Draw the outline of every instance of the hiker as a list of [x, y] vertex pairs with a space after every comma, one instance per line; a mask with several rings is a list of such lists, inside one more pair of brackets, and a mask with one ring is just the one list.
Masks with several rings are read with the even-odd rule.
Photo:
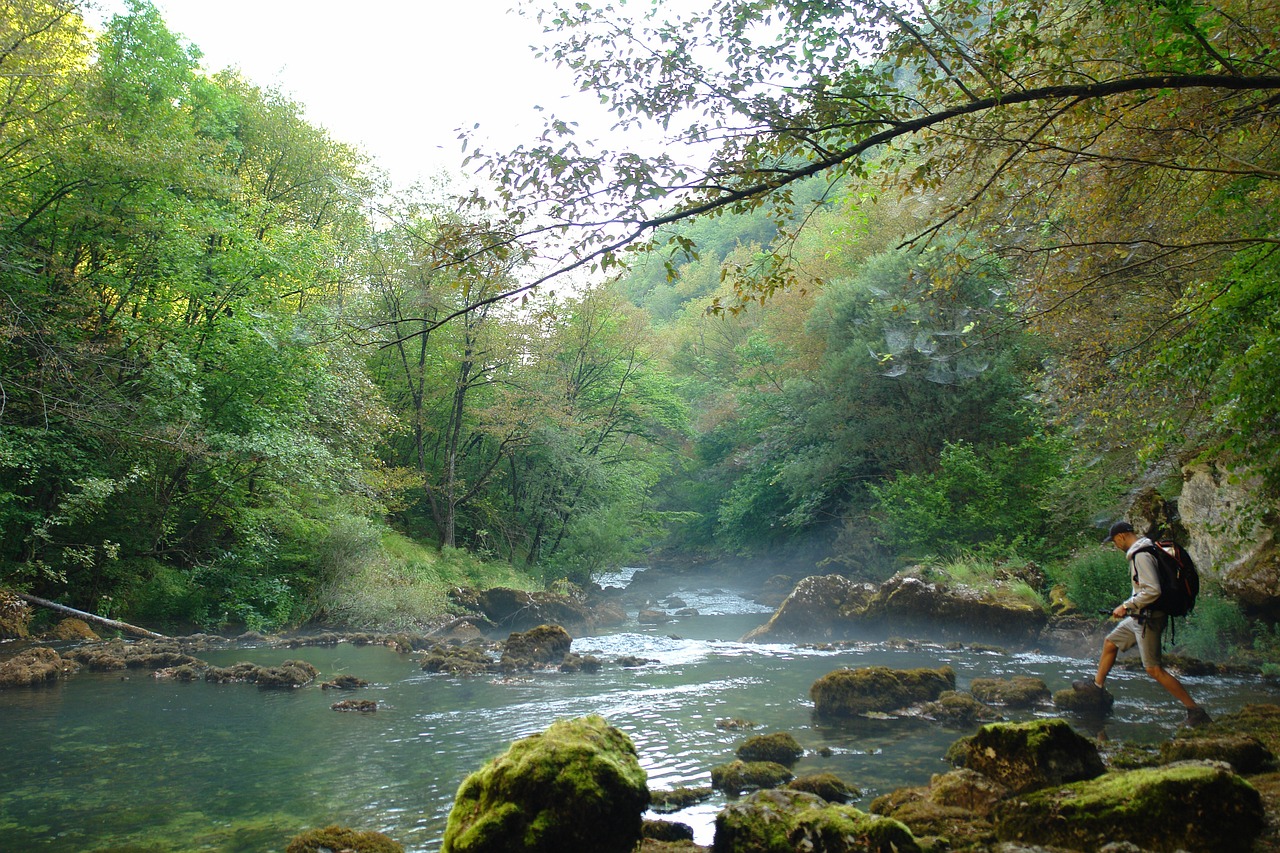
[[1186, 707], [1184, 726], [1201, 726], [1211, 721], [1209, 714], [1195, 702], [1181, 683], [1163, 667], [1161, 660], [1161, 638], [1168, 621], [1167, 613], [1145, 609], [1161, 595], [1156, 556], [1147, 549], [1155, 546], [1149, 538], [1137, 536], [1131, 524], [1121, 521], [1112, 525], [1104, 542], [1109, 541], [1126, 554], [1131, 566], [1132, 595], [1114, 609], [1111, 615], [1122, 620], [1105, 638], [1095, 680], [1072, 682], [1075, 692], [1102, 699], [1105, 694], [1105, 680], [1119, 653], [1137, 644], [1145, 671]]

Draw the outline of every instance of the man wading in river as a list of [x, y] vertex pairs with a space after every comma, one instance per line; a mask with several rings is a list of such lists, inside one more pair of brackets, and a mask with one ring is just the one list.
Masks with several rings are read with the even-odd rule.
[[1161, 659], [1161, 638], [1169, 618], [1164, 612], [1145, 609], [1161, 595], [1156, 557], [1149, 549], [1155, 546], [1149, 538], [1137, 536], [1129, 523], [1121, 521], [1113, 524], [1107, 538], [1120, 550], [1126, 553], [1131, 569], [1132, 595], [1113, 610], [1112, 615], [1122, 620], [1105, 638], [1096, 676], [1093, 682], [1085, 680], [1073, 682], [1072, 687], [1077, 693], [1101, 699], [1105, 693], [1105, 680], [1116, 660], [1118, 653], [1137, 645], [1145, 671], [1187, 708], [1184, 726], [1200, 726], [1212, 721], [1208, 713], [1195, 702], [1180, 682], [1163, 667]]

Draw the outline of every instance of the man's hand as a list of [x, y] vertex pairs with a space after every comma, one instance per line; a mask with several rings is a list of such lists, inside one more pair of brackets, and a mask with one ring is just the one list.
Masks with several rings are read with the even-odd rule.
[[1118, 619], [1124, 618], [1127, 614], [1126, 606], [1122, 604], [1116, 607], [1112, 612], [1112, 616]]

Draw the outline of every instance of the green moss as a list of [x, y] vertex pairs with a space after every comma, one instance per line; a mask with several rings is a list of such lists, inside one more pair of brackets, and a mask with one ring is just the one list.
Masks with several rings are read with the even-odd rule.
[[885, 712], [936, 699], [945, 691], [955, 689], [956, 681], [955, 673], [949, 666], [933, 669], [894, 670], [882, 665], [864, 668], [833, 671], [814, 682], [810, 689], [810, 696], [814, 701], [816, 715], [830, 717], [853, 716], [870, 712]]
[[737, 794], [751, 790], [774, 787], [792, 779], [793, 775], [789, 769], [782, 765], [774, 762], [762, 761], [745, 762], [741, 760], [736, 760], [727, 764], [713, 767], [711, 771], [712, 787], [730, 794]]
[[745, 762], [762, 761], [769, 761], [789, 767], [793, 765], [804, 754], [804, 750], [793, 736], [785, 731], [770, 734], [750, 737], [737, 749], [737, 756]]
[[946, 757], [953, 765], [976, 770], [1017, 792], [1031, 790], [1038, 787], [1098, 777], [1105, 770], [1095, 744], [1075, 732], [1065, 720], [1053, 719], [1014, 723], [995, 723], [984, 726], [974, 735], [957, 741], [949, 748]]
[[342, 851], [352, 853], [403, 853], [404, 849], [401, 845], [381, 833], [370, 831], [359, 831], [334, 825], [321, 829], [309, 830], [293, 838], [286, 847], [286, 853], [325, 853], [325, 851]]
[[829, 802], [838, 803], [844, 803], [861, 796], [861, 792], [857, 789], [850, 786], [833, 773], [824, 772], [805, 775], [792, 780], [785, 785], [788, 789], [812, 793]]
[[1219, 766], [1190, 762], [1109, 774], [1097, 779], [1036, 792], [1003, 804], [996, 812], [999, 839], [1090, 850], [1108, 841], [1128, 841], [1150, 851], [1200, 850], [1205, 851], [1236, 851], [1250, 849], [1253, 839], [1264, 829], [1265, 821], [1260, 794], [1245, 780]]
[[846, 805], [828, 803], [814, 795], [799, 791], [765, 790], [751, 795], [741, 802], [729, 805], [717, 817], [714, 850], [718, 853], [793, 853], [798, 850], [850, 850], [904, 853], [917, 853], [920, 849], [909, 829], [899, 821], [865, 813]]
[[502, 853], [513, 849], [539, 853], [578, 849], [612, 853], [628, 853], [640, 838], [641, 818], [649, 799], [646, 774], [639, 764], [634, 746], [626, 735], [597, 716], [556, 722], [543, 733], [514, 742], [507, 752], [468, 777], [460, 787], [446, 825], [442, 853]]

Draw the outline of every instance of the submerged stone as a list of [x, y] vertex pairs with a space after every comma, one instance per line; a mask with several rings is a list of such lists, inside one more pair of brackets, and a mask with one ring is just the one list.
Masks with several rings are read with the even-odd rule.
[[1182, 762], [1160, 767], [1107, 774], [1101, 778], [1038, 791], [1005, 802], [996, 810], [997, 835], [1003, 840], [1090, 850], [1109, 842], [1130, 842], [1145, 851], [1193, 850], [1214, 853], [1248, 850], [1267, 824], [1259, 792], [1223, 764], [1208, 762]]
[[730, 804], [717, 815], [713, 850], [717, 853], [849, 853], [867, 851], [878, 853], [919, 853], [920, 848], [910, 831], [900, 821], [865, 813], [847, 805], [830, 803], [815, 795], [800, 791], [780, 790], [764, 790], [753, 793], [739, 802]]
[[389, 837], [379, 832], [354, 830], [349, 828], [334, 825], [325, 828], [309, 830], [294, 837], [286, 848], [286, 853], [377, 853], [403, 853], [404, 848]]
[[949, 749], [946, 758], [955, 766], [969, 768], [985, 775], [1016, 792], [1027, 791], [1046, 786], [1094, 778], [1103, 774], [1105, 769], [1095, 743], [1077, 733], [1064, 720], [1052, 719], [1018, 723], [995, 723], [984, 726], [975, 735], [955, 741]]
[[938, 699], [944, 691], [954, 690], [956, 683], [955, 673], [949, 666], [933, 669], [894, 670], [882, 665], [856, 669], [844, 669], [831, 672], [814, 682], [810, 689], [810, 695], [815, 704], [815, 713], [822, 717], [846, 717], [873, 712], [889, 712], [912, 705]]
[[990, 722], [1002, 719], [999, 712], [979, 701], [972, 694], [956, 691], [944, 691], [937, 700], [926, 703], [921, 707], [920, 712], [926, 718], [955, 726], [970, 726], [975, 723]]
[[553, 723], [545, 732], [516, 741], [506, 752], [466, 778], [459, 789], [445, 829], [442, 853], [555, 853], [577, 850], [599, 853], [630, 853], [641, 837], [642, 816], [649, 802], [646, 776], [630, 738], [597, 715]]

